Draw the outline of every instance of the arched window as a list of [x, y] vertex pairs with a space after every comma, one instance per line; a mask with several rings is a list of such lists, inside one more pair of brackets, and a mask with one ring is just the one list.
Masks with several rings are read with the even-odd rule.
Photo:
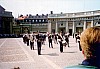
[[38, 21], [41, 22], [41, 20]]
[[41, 21], [44, 22], [44, 19]]
[[36, 21], [37, 23], [37, 20]]
[[34, 22], [34, 20], [31, 21]]

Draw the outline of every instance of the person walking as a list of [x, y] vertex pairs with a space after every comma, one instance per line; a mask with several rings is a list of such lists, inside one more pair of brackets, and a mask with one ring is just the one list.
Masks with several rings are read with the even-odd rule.
[[28, 34], [26, 35], [27, 37], [26, 41], [27, 39], [27, 46], [29, 46], [29, 42], [30, 38], [29, 39], [30, 35]]
[[41, 49], [42, 41], [42, 37], [40, 33], [39, 32], [36, 36], [37, 41], [37, 45], [38, 55], [41, 55]]
[[63, 50], [63, 47], [62, 38], [60, 36], [60, 42], [59, 40], [60, 46], [60, 51], [62, 54]]
[[27, 37], [25, 33], [23, 36], [23, 41], [26, 45], [27, 41]]
[[65, 35], [65, 40], [69, 48], [69, 39], [68, 35]]
[[80, 43], [80, 35], [78, 35], [78, 39], [77, 40], [79, 47], [79, 51], [83, 51], [82, 50]]
[[48, 37], [49, 43], [49, 48], [52, 47], [53, 48], [52, 40], [52, 36], [51, 33]]
[[32, 33], [30, 36], [30, 46], [31, 50], [34, 50], [34, 35]]
[[62, 34], [61, 32], [58, 36], [60, 47], [60, 51], [62, 54], [63, 50], [63, 45], [62, 40], [63, 42]]
[[58, 44], [57, 39], [57, 34], [55, 34], [54, 37], [54, 43], [57, 44]]

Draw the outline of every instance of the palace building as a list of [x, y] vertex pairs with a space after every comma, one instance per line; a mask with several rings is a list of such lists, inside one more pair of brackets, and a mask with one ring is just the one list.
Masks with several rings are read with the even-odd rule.
[[51, 11], [51, 13], [46, 15], [42, 14], [42, 15], [35, 14], [37, 15], [30, 15], [32, 14], [24, 16], [22, 15], [15, 19], [15, 24], [13, 26], [13, 33], [16, 34], [20, 34], [32, 32], [36, 32], [38, 31], [42, 33], [47, 33], [45, 32], [52, 33], [58, 33], [62, 31], [64, 33], [69, 32], [71, 36], [73, 33], [80, 32], [80, 33], [87, 28], [95, 26], [98, 26], [99, 28], [100, 24], [100, 10], [95, 10], [97, 11], [89, 11], [83, 12], [71, 13], [67, 13], [53, 14], [53, 11]]
[[87, 28], [95, 26], [100, 26], [100, 10], [95, 10], [97, 11], [90, 11], [84, 12], [70, 13], [65, 13], [57, 14], [53, 14], [53, 10], [51, 13], [51, 14], [48, 15], [48, 32], [50, 33], [54, 32], [52, 33], [59, 33], [61, 31], [65, 33], [65, 32], [69, 32], [71, 36], [73, 33], [80, 32], [80, 33]]
[[48, 14], [44, 15], [45, 14], [40, 15], [36, 14], [37, 15], [32, 15], [30, 14], [25, 16], [21, 15], [17, 18], [15, 18], [15, 24], [13, 26], [13, 33], [16, 34], [21, 34], [26, 33], [37, 32], [38, 31], [42, 33], [46, 33], [48, 30], [48, 21], [47, 20]]
[[13, 18], [12, 12], [6, 11], [5, 12], [5, 8], [3, 8], [0, 4], [0, 34], [12, 34], [12, 28], [13, 22], [14, 16]]

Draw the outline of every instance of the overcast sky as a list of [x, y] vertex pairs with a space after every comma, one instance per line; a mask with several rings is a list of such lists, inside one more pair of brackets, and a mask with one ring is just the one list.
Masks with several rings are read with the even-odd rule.
[[49, 14], [51, 10], [52, 11], [54, 12], [52, 13], [56, 13], [54, 14], [62, 12], [65, 13], [80, 12], [87, 11], [100, 10], [100, 0], [0, 0], [0, 5], [2, 6], [7, 10], [5, 11], [10, 11], [12, 12], [14, 17], [16, 17], [21, 14], [25, 15], [28, 14], [36, 15], [37, 14], [41, 15], [42, 14]]

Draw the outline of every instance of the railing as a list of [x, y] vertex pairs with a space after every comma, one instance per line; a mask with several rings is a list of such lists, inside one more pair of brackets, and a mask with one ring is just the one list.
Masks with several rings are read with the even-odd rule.
[[10, 17], [14, 17], [12, 15], [12, 12], [4, 11], [0, 14], [0, 16]]
[[71, 18], [80, 17], [93, 16], [100, 15], [100, 10], [96, 10], [98, 11], [93, 11], [83, 12], [75, 13], [71, 13], [59, 14], [49, 14], [48, 18]]

